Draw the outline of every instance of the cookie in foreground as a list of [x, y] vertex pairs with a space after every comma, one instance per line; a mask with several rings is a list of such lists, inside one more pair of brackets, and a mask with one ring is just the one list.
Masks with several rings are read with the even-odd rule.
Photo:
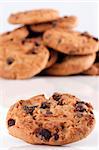
[[95, 123], [95, 118], [93, 112], [93, 108], [91, 104], [86, 102], [82, 101], [74, 96], [73, 96], [69, 94], [58, 93], [54, 93], [50, 98], [47, 98], [43, 95], [38, 95], [31, 98], [27, 100], [21, 100], [17, 102], [13, 105], [10, 108], [8, 112], [6, 122], [7, 120], [7, 127], [10, 134], [15, 137], [23, 140], [29, 143], [33, 144], [37, 144], [58, 145], [62, 145], [75, 142], [80, 140], [86, 137], [90, 134], [94, 127]]

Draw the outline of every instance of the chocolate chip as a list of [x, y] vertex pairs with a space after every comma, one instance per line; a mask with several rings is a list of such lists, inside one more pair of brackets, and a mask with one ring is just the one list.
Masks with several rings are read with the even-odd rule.
[[6, 32], [5, 35], [7, 35], [11, 33], [12, 32]]
[[59, 101], [61, 99], [61, 95], [57, 93], [54, 93], [56, 94], [52, 94], [54, 95], [52, 96], [55, 101]]
[[36, 49], [32, 49], [30, 50], [25, 54], [37, 54], [37, 50]]
[[99, 41], [99, 39], [95, 37], [92, 38], [96, 41]]
[[44, 109], [49, 108], [49, 104], [46, 102], [44, 102], [42, 103], [40, 108]]
[[50, 114], [48, 115], [53, 114], [49, 109], [48, 111], [47, 109], [46, 114]]
[[10, 65], [14, 62], [14, 58], [10, 57], [9, 58], [8, 57], [6, 61], [8, 65]]
[[51, 133], [48, 129], [40, 128], [39, 129], [38, 128], [36, 132], [37, 136], [39, 136], [37, 135], [41, 136], [41, 138], [47, 141], [49, 141], [49, 140], [51, 137]]
[[35, 42], [35, 46], [38, 46], [36, 47], [40, 46], [40, 42], [36, 41]]
[[64, 18], [68, 18], [68, 16], [64, 16]]
[[15, 120], [13, 119], [9, 119], [8, 122], [8, 127], [14, 126], [15, 124]]
[[91, 114], [94, 114], [92, 113], [94, 112], [90, 111]]
[[59, 135], [56, 133], [53, 135], [55, 140], [58, 140], [59, 139]]
[[91, 38], [91, 34], [90, 36], [87, 32], [84, 32], [79, 35], [84, 36], [88, 37], [86, 38]]
[[77, 100], [76, 105], [79, 104], [85, 104], [85, 102], [83, 101], [78, 101]]
[[59, 39], [58, 42], [59, 45], [62, 41], [62, 39]]
[[81, 101], [76, 102], [76, 103], [75, 107], [76, 106], [75, 110], [79, 112], [83, 112], [87, 110], [84, 108], [84, 106], [85, 102]]
[[22, 44], [25, 44], [25, 40], [22, 40]]
[[62, 107], [63, 103], [62, 99], [58, 101], [57, 105], [61, 105]]
[[33, 113], [33, 112], [37, 106], [24, 106], [23, 108], [26, 112], [28, 114], [32, 115]]
[[61, 126], [62, 130], [65, 128], [63, 124]]

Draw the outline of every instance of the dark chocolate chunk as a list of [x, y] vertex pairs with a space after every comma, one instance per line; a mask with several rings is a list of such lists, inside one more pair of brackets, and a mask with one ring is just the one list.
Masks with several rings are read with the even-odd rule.
[[55, 101], [59, 101], [61, 99], [61, 95], [57, 93], [53, 93], [55, 94], [52, 96]]
[[36, 41], [35, 42], [35, 46], [38, 46], [36, 47], [40, 46], [40, 42]]
[[51, 137], [51, 133], [48, 129], [40, 128], [36, 131], [37, 135], [41, 136], [41, 138], [47, 141], [49, 141], [49, 140]]
[[10, 65], [14, 62], [14, 58], [10, 57], [9, 58], [8, 57], [6, 61], [8, 65]]
[[62, 41], [62, 39], [59, 39], [58, 42], [59, 45]]
[[92, 38], [96, 41], [99, 41], [99, 39], [95, 37]]
[[65, 128], [63, 124], [61, 126], [62, 130]]
[[77, 101], [75, 106], [76, 106], [75, 110], [79, 112], [83, 112], [87, 110], [84, 108], [84, 106], [85, 102], [81, 101]]
[[9, 119], [8, 122], [8, 127], [14, 126], [15, 124], [15, 120], [13, 119]]
[[88, 32], [84, 32], [79, 35], [84, 36], [88, 37], [86, 38], [91, 38], [93, 36], [89, 35], [89, 33]]
[[49, 108], [49, 104], [46, 102], [42, 102], [42, 103], [40, 108], [44, 109]]
[[48, 111], [47, 109], [46, 114], [51, 115], [49, 114], [54, 114], [49, 110]]
[[60, 99], [57, 104], [57, 105], [61, 105], [62, 107], [63, 103], [62, 99]]
[[26, 53], [29, 54], [37, 54], [37, 50], [34, 48], [30, 50]]
[[91, 114], [93, 115], [93, 112], [91, 110], [90, 113]]
[[56, 133], [53, 135], [55, 140], [58, 140], [59, 139], [59, 135]]
[[28, 114], [32, 115], [33, 113], [33, 112], [37, 106], [24, 106], [23, 108], [27, 114]]
[[11, 33], [12, 32], [6, 32], [5, 35], [7, 35]]

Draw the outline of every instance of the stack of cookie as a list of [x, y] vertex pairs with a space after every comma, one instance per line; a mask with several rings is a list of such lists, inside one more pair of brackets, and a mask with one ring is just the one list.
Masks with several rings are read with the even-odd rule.
[[99, 63], [92, 65], [95, 61], [96, 57], [96, 53], [99, 47], [99, 43], [98, 39], [93, 37], [87, 33], [81, 33], [73, 30], [73, 28], [77, 26], [78, 20], [76, 16], [70, 16], [60, 17], [59, 12], [55, 10], [49, 9], [41, 9], [39, 10], [35, 10], [24, 12], [14, 14], [10, 15], [9, 20], [8, 18], [9, 23], [16, 24], [22, 24], [22, 26], [10, 32], [5, 33], [0, 36], [0, 76], [4, 78], [11, 79], [25, 79], [30, 78], [40, 73], [40, 72], [47, 75], [71, 75], [80, 73], [87, 74], [99, 74], [98, 70], [94, 73], [90, 73], [89, 69], [91, 71], [94, 65], [95, 68], [99, 68]]

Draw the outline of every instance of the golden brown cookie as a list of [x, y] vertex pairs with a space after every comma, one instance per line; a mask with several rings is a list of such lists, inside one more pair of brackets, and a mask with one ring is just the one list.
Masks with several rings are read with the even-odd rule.
[[7, 115], [7, 126], [9, 133], [13, 136], [32, 144], [38, 144], [57, 145], [62, 145], [75, 142], [80, 140], [86, 137], [91, 133], [93, 129], [95, 124], [95, 120], [93, 112], [93, 108], [91, 104], [86, 102], [82, 101], [74, 96], [67, 94], [59, 93], [55, 93], [48, 99], [44, 97], [46, 96], [42, 95], [35, 96], [28, 100], [21, 100], [17, 102], [13, 105], [10, 108]]
[[1, 43], [4, 44], [4, 42], [11, 40], [13, 41], [14, 40], [19, 40], [23, 39], [27, 37], [29, 33], [26, 27], [24, 26], [19, 28], [12, 30], [14, 31], [7, 32], [0, 35], [0, 45]]
[[49, 58], [49, 52], [47, 48], [46, 49], [43, 45], [39, 45], [37, 46], [34, 42], [34, 47], [31, 49], [23, 51], [24, 50], [19, 47], [14, 46], [16, 45], [10, 45], [6, 47], [2, 47], [2, 49], [0, 51], [0, 77], [6, 78], [9, 79], [25, 79], [30, 78], [42, 71], [46, 66]]
[[96, 56], [95, 52], [94, 54], [84, 55], [86, 56], [82, 55], [84, 56], [70, 56], [62, 55], [60, 56], [58, 61], [50, 68], [46, 69], [45, 73], [49, 75], [54, 75], [58, 76], [65, 75], [70, 75], [77, 74], [83, 72], [83, 71], [88, 69], [94, 62], [96, 57]]
[[47, 22], [38, 24], [31, 25], [30, 27], [32, 31], [39, 32], [44, 32], [48, 30], [49, 29], [54, 28], [58, 28], [56, 27], [61, 28], [67, 29], [76, 27], [78, 23], [78, 20], [76, 16], [66, 16], [61, 18], [60, 18], [54, 21]]
[[99, 62], [94, 63], [88, 70], [87, 70], [83, 72], [83, 74], [95, 76], [93, 75], [99, 75]]
[[16, 24], [33, 24], [45, 22], [55, 20], [59, 18], [59, 15], [58, 11], [51, 9], [39, 9], [37, 10], [33, 10], [24, 12], [20, 12], [15, 14], [10, 15], [9, 20], [8, 18], [9, 23]]
[[72, 55], [83, 55], [93, 53], [98, 51], [99, 45], [98, 46], [99, 42], [98, 39], [93, 37], [87, 33], [82, 33], [74, 31], [63, 31], [59, 29], [51, 29], [49, 30], [44, 33], [44, 38], [43, 36], [44, 41], [44, 44], [56, 50], [57, 51], [67, 54]]

